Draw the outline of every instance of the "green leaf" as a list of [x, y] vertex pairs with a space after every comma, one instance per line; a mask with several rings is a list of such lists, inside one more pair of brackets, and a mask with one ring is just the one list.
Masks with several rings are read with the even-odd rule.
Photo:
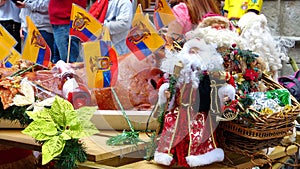
[[99, 131], [95, 126], [90, 120], [96, 111], [97, 109], [97, 107], [82, 107], [78, 109], [77, 108], [78, 117], [81, 122], [82, 128], [84, 129], [85, 135], [86, 136], [90, 136], [95, 134], [99, 132]]
[[73, 138], [69, 137], [71, 136], [66, 133], [67, 132], [62, 132], [60, 136], [64, 139], [62, 140], [69, 140]]
[[45, 108], [37, 112], [30, 111], [26, 111], [27, 115], [31, 117], [33, 120], [44, 119], [46, 120], [47, 118], [48, 120], [52, 119], [49, 113], [49, 110]]
[[74, 109], [71, 103], [68, 101], [58, 96], [56, 96], [54, 101], [52, 105], [50, 110], [50, 114], [55, 123], [56, 123], [60, 126], [65, 126], [66, 124], [66, 114], [64, 114], [68, 111], [70, 111], [74, 110]]
[[86, 136], [86, 134], [82, 129], [80, 130], [66, 130], [65, 133], [72, 137], [74, 139], [78, 139]]
[[52, 121], [48, 121], [43, 119], [39, 119], [30, 123], [22, 132], [23, 133], [28, 135], [34, 138], [39, 141], [43, 141], [51, 139], [53, 136], [57, 135], [57, 125]]
[[55, 157], [61, 154], [63, 150], [66, 143], [66, 141], [60, 136], [54, 136], [49, 140], [44, 143], [42, 147], [42, 165], [44, 165], [51, 161]]
[[[69, 127], [73, 126], [77, 126], [81, 124], [80, 123], [78, 116], [78, 113], [74, 110], [66, 110], [65, 114], [66, 118], [65, 126], [69, 126]], [[73, 127], [73, 129], [77, 130], [76, 129], [76, 128]]]
[[81, 124], [84, 130], [85, 136], [89, 136], [93, 135], [97, 133], [99, 133], [99, 131], [93, 123], [89, 121], [83, 121]]
[[83, 107], [82, 107], [76, 110], [78, 114], [78, 117], [81, 121], [90, 120], [96, 111], [97, 109], [97, 107], [89, 107], [85, 106]]

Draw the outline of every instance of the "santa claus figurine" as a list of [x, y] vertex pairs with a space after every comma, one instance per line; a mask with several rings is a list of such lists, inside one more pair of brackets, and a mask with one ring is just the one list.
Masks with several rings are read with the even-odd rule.
[[159, 98], [158, 102], [160, 106], [164, 108], [164, 121], [158, 145], [154, 155], [154, 159], [157, 163], [169, 166], [176, 165], [186, 167], [193, 167], [207, 165], [216, 162], [224, 161], [224, 153], [222, 149], [218, 147], [215, 137], [214, 129], [212, 126], [212, 119], [209, 113], [211, 100], [210, 95], [211, 90], [209, 72], [223, 70], [223, 60], [221, 56], [212, 45], [207, 45], [203, 40], [195, 39], [191, 39], [185, 43], [182, 50], [178, 53], [167, 53], [166, 57], [163, 61], [160, 68], [165, 72], [169, 74], [169, 79], [159, 87]]

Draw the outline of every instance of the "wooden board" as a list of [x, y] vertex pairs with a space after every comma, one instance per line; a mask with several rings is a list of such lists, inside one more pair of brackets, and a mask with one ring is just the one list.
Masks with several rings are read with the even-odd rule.
[[[122, 111], [118, 110], [97, 110], [94, 114], [91, 120], [99, 130], [125, 130], [123, 129], [129, 130], [129, 128], [128, 124], [123, 115]], [[127, 115], [133, 126], [135, 130], [146, 130], [146, 127], [148, 119], [151, 113], [151, 111], [138, 111], [126, 110], [125, 112]], [[18, 128], [24, 128], [24, 126], [22, 126], [16, 121], [12, 122], [8, 120], [6, 120], [0, 119], [0, 128], [7, 128], [5, 129], [13, 128], [17, 129]], [[151, 130], [156, 130], [158, 124], [157, 120], [151, 117], [149, 121], [149, 124], [148, 129]]]
[[22, 131], [18, 129], [11, 129], [9, 130], [0, 130], [0, 144], [13, 146], [21, 148], [28, 149], [32, 150], [41, 151], [41, 147], [37, 142], [36, 144], [35, 140], [31, 137], [20, 132]]
[[[258, 164], [267, 164], [267, 161], [264, 159], [256, 159], [252, 162], [250, 158], [242, 155], [236, 154], [233, 152], [226, 152], [225, 155], [228, 158], [226, 159], [232, 161], [232, 166], [233, 166], [237, 169], [245, 169], [249, 168], [250, 169]], [[289, 155], [294, 155], [298, 150], [297, 146], [293, 145], [292, 145], [287, 148], [287, 154], [285, 151], [285, 147], [278, 146], [274, 148], [274, 149], [269, 156], [269, 158], [273, 160], [288, 156]]]
[[[150, 163], [142, 160], [143, 154], [137, 154], [134, 152], [144, 151], [145, 147], [150, 140], [145, 133], [140, 133], [140, 137], [144, 142], [137, 145], [115, 146], [110, 146], [106, 145], [106, 141], [112, 136], [115, 136], [121, 133], [120, 131], [107, 131], [103, 130], [98, 132], [99, 133], [87, 138], [83, 138], [83, 142], [87, 148], [88, 162], [81, 164], [86, 168], [98, 168], [96, 167], [91, 167], [94, 165], [103, 168], [103, 166], [111, 166], [105, 168], [111, 168], [114, 164], [112, 163], [119, 163], [111, 159], [115, 158], [120, 159], [125, 158], [132, 159], [136, 158], [135, 162], [131, 162], [126, 165], [120, 162], [119, 168], [145, 168], [154, 169], [161, 168], [163, 169], [167, 167], [158, 165], [153, 162]], [[0, 130], [0, 144], [13, 146], [32, 150], [41, 151], [41, 146], [35, 142], [33, 138], [22, 133], [20, 129], [11, 129], [9, 130]], [[223, 168], [225, 169], [234, 167], [242, 169], [249, 168], [256, 166], [247, 157], [229, 152], [225, 152], [226, 157], [224, 161], [227, 161], [227, 163], [216, 163], [203, 167], [198, 167], [204, 169]], [[278, 159], [297, 153], [298, 149], [296, 146], [293, 145], [287, 148], [287, 155], [285, 152], [285, 147], [276, 147], [269, 157], [274, 160], [274, 159]], [[261, 159], [257, 159], [254, 163], [266, 163], [266, 161]], [[232, 161], [232, 165], [226, 165], [228, 164], [228, 160]]]
[[[110, 130], [114, 129], [115, 130], [125, 130], [123, 129], [129, 130], [129, 127], [127, 122], [125, 119], [121, 110], [97, 110], [91, 120], [99, 130]], [[144, 130], [146, 129], [147, 121], [151, 113], [151, 111], [128, 111], [126, 110], [125, 112], [132, 124], [135, 130]], [[152, 130], [156, 130], [158, 124], [157, 120], [151, 117], [149, 121], [149, 127], [148, 129]]]
[[[145, 161], [141, 161], [134, 163], [118, 167], [118, 169], [169, 169], [170, 167], [165, 166], [156, 164], [154, 161], [149, 161], [151, 162]], [[224, 165], [220, 163], [213, 163], [215, 164], [207, 165], [208, 166], [195, 167], [193, 168], [206, 169], [234, 169], [234, 167], [229, 167]], [[176, 168], [180, 168], [178, 167], [173, 167]]]
[[[97, 134], [83, 139], [83, 140], [87, 148], [88, 160], [90, 161], [97, 162], [106, 160], [112, 158], [121, 156], [122, 157], [123, 157], [135, 151], [144, 150], [145, 146], [145, 144], [144, 143], [140, 143], [136, 146], [137, 145], [114, 146], [110, 146], [106, 145], [106, 141], [112, 136], [115, 136], [121, 133], [120, 131], [101, 131]], [[139, 138], [145, 142], [149, 142], [150, 140], [148, 136], [144, 133], [141, 133]]]
[[0, 128], [24, 128], [24, 126], [21, 126], [19, 122], [17, 121], [12, 121], [8, 120], [0, 119]]
[[[115, 136], [121, 133], [120, 131], [99, 131], [99, 133], [94, 135], [90, 137], [83, 138], [82, 140], [87, 149], [88, 160], [96, 162], [106, 160], [115, 157], [121, 156], [125, 156], [130, 153], [135, 151], [144, 150], [146, 144], [141, 143], [136, 146], [135, 145], [117, 146], [110, 146], [106, 145], [106, 141], [112, 136]], [[13, 146], [32, 150], [41, 151], [41, 146], [31, 137], [22, 133], [20, 129], [11, 129], [7, 130], [0, 130], [0, 144]], [[145, 142], [149, 142], [148, 136], [144, 133], [142, 133], [139, 138]]]
[[[210, 165], [198, 167], [194, 168], [201, 169], [250, 169], [255, 166], [257, 166], [255, 164], [251, 162], [249, 158], [242, 155], [236, 154], [232, 152], [226, 152], [226, 157], [224, 161], [224, 163], [214, 163]], [[120, 169], [138, 169], [142, 168], [149, 169], [166, 169], [171, 168], [161, 165], [157, 164], [153, 161], [147, 162], [149, 161], [142, 160], [144, 161], [141, 161], [126, 165], [118, 167]], [[284, 149], [285, 148], [277, 146], [279, 147], [275, 147], [274, 151], [271, 153], [269, 157], [273, 160], [277, 159], [282, 161], [283, 159], [287, 159], [287, 157], [284, 151]], [[292, 155], [296, 153], [297, 151], [297, 147], [295, 146], [290, 146], [288, 149], [288, 154]], [[261, 159], [256, 159], [258, 160], [254, 160], [255, 163], [260, 164], [266, 164], [266, 161]], [[225, 163], [226, 160], [227, 162], [229, 158], [234, 163], [230, 165], [226, 165], [229, 163]], [[274, 164], [274, 169], [278, 169], [277, 168], [279, 164]], [[179, 167], [175, 167], [173, 168], [177, 168]]]

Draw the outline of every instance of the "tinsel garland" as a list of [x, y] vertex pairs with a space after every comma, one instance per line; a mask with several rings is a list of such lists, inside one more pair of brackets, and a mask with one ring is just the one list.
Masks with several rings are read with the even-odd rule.
[[125, 131], [125, 130], [120, 134], [116, 136], [111, 137], [111, 138], [106, 141], [107, 145], [113, 146], [114, 145], [134, 144], [136, 144], [139, 142], [142, 142], [141, 138], [140, 140], [139, 137], [139, 132], [135, 130], [130, 121], [116, 93], [114, 89], [112, 87], [111, 90], [115, 98], [116, 99], [119, 106], [126, 121], [130, 128], [130, 131]]

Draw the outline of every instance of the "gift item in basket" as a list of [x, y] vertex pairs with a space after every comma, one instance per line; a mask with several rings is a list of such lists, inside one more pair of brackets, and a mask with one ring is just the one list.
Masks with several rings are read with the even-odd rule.
[[[296, 99], [292, 96], [288, 97], [286, 89], [276, 82], [269, 76], [264, 73], [263, 72], [261, 81], [265, 84], [269, 91], [264, 92], [260, 92], [252, 93], [248, 94], [254, 96], [258, 101], [254, 101], [245, 108], [245, 111], [240, 112], [235, 120], [229, 121], [220, 122], [219, 128], [222, 135], [219, 137], [224, 141], [220, 141], [225, 148], [242, 153], [253, 153], [258, 150], [261, 150], [267, 147], [281, 144], [281, 140], [286, 136], [291, 135], [294, 127], [294, 122], [300, 112], [300, 106]], [[274, 109], [268, 108], [275, 104], [280, 105], [281, 105], [281, 109]], [[272, 99], [276, 102], [272, 102], [272, 104], [265, 102], [269, 99]]]

